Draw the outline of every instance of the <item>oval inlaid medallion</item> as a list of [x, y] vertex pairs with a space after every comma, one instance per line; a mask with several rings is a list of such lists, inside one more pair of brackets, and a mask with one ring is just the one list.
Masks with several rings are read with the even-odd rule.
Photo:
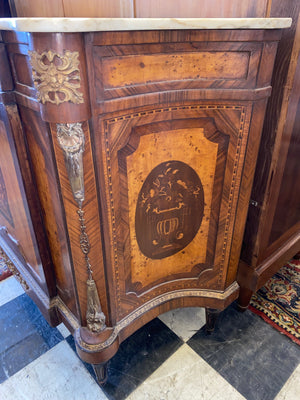
[[188, 165], [180, 161], [167, 161], [156, 166], [147, 177], [142, 187], [138, 197], [135, 219], [136, 238], [141, 252], [147, 257], [154, 259], [161, 259], [175, 254], [180, 251], [192, 241], [200, 227], [204, 211], [204, 193], [201, 181], [195, 170]]

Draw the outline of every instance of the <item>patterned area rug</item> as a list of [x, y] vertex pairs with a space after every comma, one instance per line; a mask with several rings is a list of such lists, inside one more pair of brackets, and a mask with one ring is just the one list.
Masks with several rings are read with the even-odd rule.
[[249, 306], [250, 310], [259, 315], [267, 322], [275, 328], [289, 337], [295, 342], [300, 345], [300, 259], [293, 259], [279, 270], [258, 292], [253, 295]]
[[10, 276], [11, 276], [11, 273], [6, 264], [4, 260], [0, 254], [0, 281], [4, 280], [5, 279]]

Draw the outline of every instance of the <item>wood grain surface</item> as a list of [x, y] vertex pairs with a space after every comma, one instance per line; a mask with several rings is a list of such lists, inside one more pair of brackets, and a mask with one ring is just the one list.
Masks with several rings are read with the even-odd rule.
[[193, 0], [188, 0], [184, 1], [178, 0], [167, 0], [163, 1], [157, 0], [135, 0], [135, 17], [184, 17], [188, 18], [199, 17], [203, 18], [232, 17], [264, 17], [267, 11], [269, 0], [245, 0], [241, 1], [237, 0], [201, 0], [201, 2]]
[[200, 17], [204, 18], [221, 17], [263, 17], [267, 15], [270, 0], [201, 0], [201, 5], [198, 1], [192, 0], [187, 0], [183, 3], [182, 0], [164, 0], [163, 2], [158, 0], [110, 0], [109, 2], [105, 0], [86, 0], [83, 7], [81, 0], [51, 0], [51, 2], [46, 2], [43, 0], [9, 0], [10, 5], [13, 15], [21, 17], [123, 17], [131, 17], [150, 18], [156, 17], [189, 18]]

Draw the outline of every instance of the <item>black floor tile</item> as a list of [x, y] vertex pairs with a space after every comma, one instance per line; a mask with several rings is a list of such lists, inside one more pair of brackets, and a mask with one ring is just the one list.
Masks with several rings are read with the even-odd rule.
[[[108, 368], [108, 381], [102, 389], [111, 400], [123, 400], [144, 381], [165, 361], [183, 344], [183, 341], [162, 322], [156, 318], [140, 329], [121, 344], [119, 349], [115, 356], [109, 361]], [[70, 337], [66, 339], [73, 349], [75, 349], [73, 338]], [[86, 364], [88, 370], [95, 376], [90, 365]]]
[[204, 327], [188, 341], [188, 345], [204, 359], [248, 400], [273, 400], [296, 367], [300, 362], [300, 347], [274, 329], [259, 317], [248, 310], [243, 313], [237, 311], [234, 304], [232, 305], [220, 315], [214, 334], [207, 335]]
[[14, 374], [61, 341], [64, 339], [56, 328], [51, 328], [34, 303], [26, 294], [24, 294], [0, 307], [0, 365], [0, 383]]

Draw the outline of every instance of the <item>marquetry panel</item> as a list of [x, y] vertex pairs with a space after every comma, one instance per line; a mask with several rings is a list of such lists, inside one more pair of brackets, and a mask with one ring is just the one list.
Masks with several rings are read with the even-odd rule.
[[[132, 154], [127, 157], [127, 171], [128, 187], [129, 223], [131, 247], [131, 277], [133, 287], [146, 287], [162, 278], [168, 280], [176, 275], [190, 272], [191, 268], [197, 265], [197, 269], [206, 269], [212, 264], [212, 260], [206, 260], [210, 216], [212, 205], [212, 197], [218, 152], [218, 144], [205, 137], [204, 128], [200, 127], [193, 127], [178, 129], [169, 129], [173, 126], [160, 126], [161, 130], [151, 133], [155, 128], [152, 123], [140, 138], [139, 146]], [[225, 142], [226, 138], [220, 138]]]
[[150, 83], [165, 81], [170, 80], [170, 72], [172, 81], [198, 79], [202, 77], [206, 79], [246, 79], [248, 70], [249, 58], [249, 52], [224, 52], [222, 51], [214, 53], [204, 51], [197, 53], [187, 53], [183, 54], [179, 53], [166, 54], [162, 54], [159, 58], [155, 55], [142, 55], [118, 57], [118, 58], [111, 57], [103, 60], [104, 85], [106, 89], [131, 85], [139, 85], [145, 82]]
[[[132, 243], [136, 239], [140, 253], [147, 258], [157, 260], [173, 255], [185, 248], [194, 238], [198, 231], [204, 215], [204, 191], [202, 183], [196, 171], [184, 162], [180, 161], [182, 148], [175, 150], [173, 145], [172, 157], [177, 153], [176, 160], [165, 161], [153, 168], [146, 178], [139, 181], [143, 184], [139, 192], [135, 194], [135, 198], [132, 204], [136, 204], [135, 216], [133, 215], [134, 207], [129, 206], [130, 214], [130, 224], [136, 233], [132, 239]], [[142, 153], [136, 151], [133, 157], [128, 157], [128, 181], [130, 189], [129, 195], [133, 193], [135, 187], [140, 186], [136, 177], [144, 175], [145, 171], [139, 160], [145, 159], [145, 152], [149, 151], [155, 157], [159, 139], [165, 134], [179, 144], [182, 137], [186, 142], [194, 136], [198, 138], [204, 130], [199, 128], [202, 132], [192, 129], [167, 131], [162, 131], [161, 134], [147, 135], [150, 142], [143, 140], [143, 145], [138, 146]], [[207, 164], [213, 169], [216, 162], [216, 153], [212, 147], [211, 152], [211, 164]], [[213, 174], [206, 170], [206, 177], [212, 181]], [[200, 140], [201, 147], [209, 147], [209, 143], [201, 144]], [[204, 161], [204, 157], [199, 154], [197, 159]], [[137, 267], [141, 267], [143, 263], [139, 262]], [[169, 146], [168, 139], [165, 144]], [[166, 153], [166, 150], [162, 154]]]
[[250, 42], [241, 44], [233, 42], [221, 43], [216, 41], [209, 44], [205, 41], [197, 42], [195, 37], [194, 42], [178, 43], [173, 42], [156, 44], [105, 46], [93, 46], [93, 58], [97, 101], [101, 102], [105, 99], [111, 99], [158, 91], [209, 88], [256, 88], [256, 73], [260, 58], [262, 49], [261, 43]]
[[104, 122], [105, 137], [102, 142], [106, 191], [106, 207], [108, 219], [110, 242], [106, 243], [112, 269], [119, 319], [139, 304], [172, 290], [206, 288], [222, 291], [232, 234], [237, 196], [247, 136], [245, 127], [246, 110], [243, 106], [219, 105], [195, 105], [152, 110], [115, 117]]

